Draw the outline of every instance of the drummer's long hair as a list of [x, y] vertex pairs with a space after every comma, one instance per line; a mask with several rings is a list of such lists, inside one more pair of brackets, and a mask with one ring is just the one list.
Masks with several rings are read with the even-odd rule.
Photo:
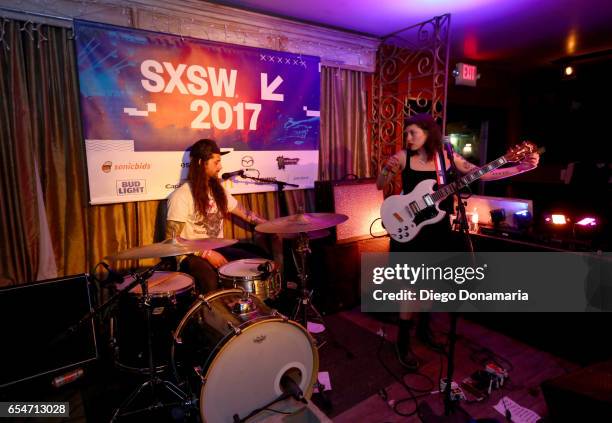
[[220, 212], [224, 216], [228, 214], [227, 205], [227, 198], [224, 190], [218, 178], [209, 178], [205, 171], [205, 163], [212, 158], [213, 154], [205, 146], [204, 140], [200, 140], [193, 145], [190, 152], [190, 162], [188, 175], [188, 179], [194, 199], [195, 208], [202, 218], [206, 218], [209, 199], [209, 188]]

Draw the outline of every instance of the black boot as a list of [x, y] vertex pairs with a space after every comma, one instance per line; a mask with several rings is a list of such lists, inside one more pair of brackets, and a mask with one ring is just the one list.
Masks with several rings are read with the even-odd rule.
[[420, 341], [422, 342], [431, 349], [438, 352], [445, 352], [445, 348], [443, 344], [436, 341], [432, 331], [430, 327], [430, 322], [431, 318], [430, 313], [425, 312], [421, 312], [419, 315], [419, 320], [417, 324], [416, 334]]
[[403, 320], [399, 319], [399, 329], [397, 341], [395, 345], [396, 354], [397, 354], [399, 362], [410, 372], [417, 372], [419, 365], [419, 360], [413, 352], [410, 345], [410, 332], [413, 325], [413, 320]]

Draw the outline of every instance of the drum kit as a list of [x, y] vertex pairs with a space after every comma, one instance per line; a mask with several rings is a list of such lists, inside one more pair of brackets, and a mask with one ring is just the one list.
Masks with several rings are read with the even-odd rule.
[[[318, 345], [307, 329], [309, 312], [322, 321], [322, 317], [311, 302], [312, 292], [308, 287], [307, 256], [310, 252], [309, 240], [329, 234], [327, 229], [346, 221], [348, 216], [331, 213], [299, 213], [257, 225], [256, 231], [293, 239], [300, 287], [300, 294], [291, 318], [284, 316], [263, 302], [278, 295], [281, 290], [281, 273], [278, 265], [266, 259], [247, 259], [232, 261], [218, 269], [219, 289], [204, 295], [196, 295], [194, 278], [184, 273], [163, 271], [160, 263], [140, 273], [134, 273], [115, 286], [117, 292], [101, 308], [116, 300], [118, 304], [111, 319], [110, 334], [115, 363], [121, 369], [145, 375], [149, 378], [134, 391], [114, 413], [112, 422], [121, 417], [168, 407], [181, 407], [188, 416], [197, 409], [203, 422], [241, 422], [280, 401], [309, 399], [318, 381]], [[232, 245], [237, 240], [221, 239], [190, 240], [175, 238], [158, 243], [121, 251], [105, 258], [111, 261], [169, 257], [178, 256]], [[151, 404], [139, 409], [132, 409], [138, 396], [150, 388], [155, 398]], [[157, 391], [161, 387], [173, 397], [174, 402], [163, 404]], [[163, 374], [171, 375], [176, 382], [162, 379]]]

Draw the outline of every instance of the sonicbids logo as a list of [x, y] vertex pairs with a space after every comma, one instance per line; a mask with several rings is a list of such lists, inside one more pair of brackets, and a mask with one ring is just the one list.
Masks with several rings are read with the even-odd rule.
[[113, 165], [112, 161], [107, 161], [102, 164], [101, 168], [104, 173], [110, 173], [113, 169], [116, 171], [123, 171], [144, 170], [151, 170], [151, 164], [146, 162], [134, 162], [117, 164]]

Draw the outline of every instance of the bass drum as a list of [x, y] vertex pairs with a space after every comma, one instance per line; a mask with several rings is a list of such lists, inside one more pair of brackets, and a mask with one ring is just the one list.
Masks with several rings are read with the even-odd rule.
[[206, 296], [200, 296], [176, 328], [171, 354], [171, 362], [178, 381], [187, 385], [187, 389], [199, 397], [199, 408], [203, 422], [234, 422], [233, 415], [244, 418], [254, 410], [269, 404], [283, 394], [280, 378], [289, 377], [300, 387], [306, 398], [310, 398], [318, 373], [318, 353], [313, 339], [303, 327], [268, 307], [258, 298], [242, 289], [230, 289], [212, 292]]

